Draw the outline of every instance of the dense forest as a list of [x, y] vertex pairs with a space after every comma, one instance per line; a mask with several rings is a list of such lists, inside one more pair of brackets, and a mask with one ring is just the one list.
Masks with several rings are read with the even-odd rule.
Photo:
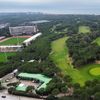
[[73, 64], [76, 66], [82, 66], [82, 65], [90, 63], [95, 61], [96, 60], [100, 60], [100, 46], [97, 46], [99, 45], [93, 42], [97, 37], [100, 37], [100, 33], [93, 32], [95, 33], [85, 34], [80, 34], [74, 35], [68, 39], [67, 44], [67, 45], [69, 49], [69, 53], [73, 60]]
[[94, 81], [88, 81], [86, 82], [84, 87], [80, 87], [80, 85], [78, 84], [76, 84], [72, 87], [74, 87], [74, 91], [73, 96], [66, 96], [59, 98], [52, 96], [54, 95], [47, 96], [49, 97], [45, 100], [99, 100], [100, 98], [100, 81], [96, 80], [92, 80]]

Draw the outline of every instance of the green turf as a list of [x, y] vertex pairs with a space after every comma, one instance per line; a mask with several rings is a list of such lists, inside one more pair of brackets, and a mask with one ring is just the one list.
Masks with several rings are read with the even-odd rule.
[[89, 69], [91, 70], [89, 71], [91, 75], [98, 76], [100, 75], [100, 67], [96, 67], [96, 68]]
[[90, 33], [90, 28], [87, 26], [80, 26], [79, 29], [79, 33]]
[[25, 40], [28, 38], [11, 38], [5, 41], [1, 42], [0, 41], [0, 45], [15, 45], [20, 44]]
[[[11, 56], [15, 55], [15, 53], [0, 53], [0, 62], [6, 62], [7, 60], [7, 58], [8, 57]], [[6, 54], [8, 56], [6, 57]]]
[[[87, 79], [88, 80], [95, 78], [96, 77], [92, 77], [89, 73], [90, 72], [88, 72], [91, 66], [91, 68], [95, 66], [100, 66], [100, 65], [97, 65], [93, 64], [95, 65], [90, 65], [84, 66], [80, 69], [73, 68], [72, 63], [71, 65], [71, 60], [69, 58], [68, 53], [68, 49], [65, 42], [66, 42], [67, 38], [68, 37], [64, 37], [64, 38], [59, 39], [52, 42], [52, 52], [50, 56], [53, 60], [55, 64], [59, 67], [64, 75], [66, 75], [66, 74], [71, 76], [73, 80], [73, 83], [77, 83], [75, 82], [82, 84], [80, 85], [84, 85], [84, 83]], [[85, 69], [82, 69], [83, 68]]]
[[99, 37], [93, 42], [96, 42], [100, 47], [100, 37]]

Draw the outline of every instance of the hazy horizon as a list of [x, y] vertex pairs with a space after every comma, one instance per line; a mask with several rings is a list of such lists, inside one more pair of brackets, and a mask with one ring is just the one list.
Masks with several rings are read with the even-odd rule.
[[85, 0], [0, 0], [0, 13], [13, 12], [41, 12], [45, 13], [58, 14], [98, 14], [99, 16], [100, 12], [100, 0], [93, 0], [89, 1]]

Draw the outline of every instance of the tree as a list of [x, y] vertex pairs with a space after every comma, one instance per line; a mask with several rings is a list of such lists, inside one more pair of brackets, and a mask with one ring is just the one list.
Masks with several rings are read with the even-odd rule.
[[72, 79], [69, 75], [65, 75], [67, 76], [64, 76], [64, 81], [67, 82], [71, 82], [72, 80]]
[[95, 100], [100, 100], [100, 92], [96, 92], [98, 93], [94, 93], [96, 94], [94, 96]]
[[26, 92], [32, 92], [33, 89], [34, 91], [34, 86], [28, 86], [26, 90]]
[[53, 95], [57, 96], [60, 92], [59, 89], [55, 88], [52, 92], [52, 96]]
[[67, 87], [62, 87], [61, 90], [62, 93], [66, 94], [68, 89]]
[[58, 100], [55, 96], [51, 95], [50, 95], [45, 99], [48, 100]]
[[75, 89], [79, 89], [80, 88], [80, 84], [79, 83], [75, 83], [74, 86]]
[[45, 90], [46, 89], [42, 88], [38, 91], [39, 93], [39, 94], [43, 96], [45, 94]]

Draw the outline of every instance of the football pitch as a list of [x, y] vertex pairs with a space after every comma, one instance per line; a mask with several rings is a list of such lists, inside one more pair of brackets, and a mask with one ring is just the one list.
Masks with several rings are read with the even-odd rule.
[[12, 38], [8, 38], [3, 41], [0, 42], [0, 45], [18, 45], [22, 43], [23, 41], [27, 39], [28, 38], [22, 37], [10, 37]]

